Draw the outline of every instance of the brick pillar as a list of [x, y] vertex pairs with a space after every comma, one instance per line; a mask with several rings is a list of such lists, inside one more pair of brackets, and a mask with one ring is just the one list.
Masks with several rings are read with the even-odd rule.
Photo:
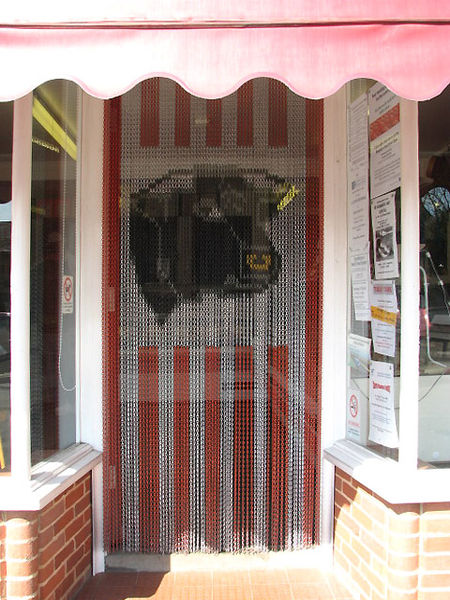
[[421, 544], [419, 579], [419, 600], [448, 600], [450, 596], [450, 502], [423, 504], [420, 525], [420, 546]]
[[348, 584], [362, 600], [417, 600], [418, 586], [418, 571], [420, 548], [419, 528], [420, 524], [420, 504], [391, 505], [342, 471], [336, 469], [334, 554], [336, 567], [342, 572]]
[[6, 526], [4, 520], [4, 514], [0, 512], [0, 598], [2, 599], [6, 597], [6, 571], [5, 548]]
[[92, 550], [92, 526], [91, 477], [89, 473], [82, 477], [40, 511], [18, 512], [5, 511], [0, 514], [0, 600], [72, 600], [91, 574]]
[[361, 600], [450, 600], [450, 502], [422, 504], [418, 503], [391, 505], [341, 470], [336, 468], [334, 554], [336, 567]]
[[389, 535], [387, 549], [388, 596], [388, 600], [415, 600], [417, 596], [420, 543], [419, 535], [420, 515], [420, 505], [416, 504], [393, 505], [385, 504], [388, 512], [388, 519]]
[[6, 563], [6, 599], [11, 600], [37, 600], [38, 596], [38, 521], [36, 512], [7, 512], [4, 524], [4, 552]]
[[47, 505], [39, 514], [39, 600], [71, 600], [91, 574], [92, 550], [92, 530], [91, 481], [90, 474], [87, 474]]

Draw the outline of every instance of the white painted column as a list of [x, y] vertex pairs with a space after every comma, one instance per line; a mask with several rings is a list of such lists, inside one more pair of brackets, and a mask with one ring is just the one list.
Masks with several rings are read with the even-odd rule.
[[[338, 439], [345, 437], [346, 361], [347, 262], [345, 249], [347, 245], [346, 210], [347, 187], [346, 146], [346, 93], [344, 88], [324, 100], [324, 239], [323, 262], [323, 325], [322, 350], [322, 449], [330, 446]], [[321, 538], [322, 544], [332, 544], [334, 499], [334, 467], [327, 461], [322, 460], [322, 495]]]
[[418, 129], [418, 109], [417, 102], [401, 99], [400, 106], [401, 154], [401, 281], [401, 320], [400, 367], [399, 432], [400, 441], [399, 462], [402, 467], [415, 470], [417, 466], [418, 439], [419, 347], [420, 342], [419, 333], [419, 250], [420, 240], [419, 217], [420, 213], [419, 190]]
[[90, 443], [96, 450], [102, 450], [103, 445], [102, 432], [102, 175], [103, 153], [103, 108], [104, 102], [83, 93], [82, 102], [82, 117], [80, 165], [81, 172], [80, 201], [80, 299], [79, 319], [80, 335], [79, 369], [80, 379], [80, 441]]
[[12, 477], [19, 482], [29, 481], [31, 475], [30, 404], [30, 269], [31, 207], [32, 109], [32, 93], [14, 102], [12, 173], [12, 219], [11, 242], [11, 326], [10, 330], [11, 342], [11, 465]]
[[[103, 448], [102, 389], [102, 187], [103, 165], [103, 116], [104, 102], [82, 93], [82, 104], [80, 171], [80, 206], [79, 291], [79, 379], [80, 383], [79, 400], [80, 413], [79, 418], [79, 440], [90, 444], [100, 452]], [[105, 557], [103, 543], [103, 504], [102, 465], [100, 464], [92, 471], [93, 564], [93, 575], [105, 570]]]
[[93, 562], [92, 567], [94, 575], [105, 571], [105, 556], [103, 542], [103, 468], [101, 462], [92, 470], [92, 527], [93, 537], [92, 542]]

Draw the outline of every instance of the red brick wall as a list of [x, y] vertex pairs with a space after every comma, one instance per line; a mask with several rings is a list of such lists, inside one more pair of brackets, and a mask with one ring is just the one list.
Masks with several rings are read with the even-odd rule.
[[344, 574], [346, 580], [360, 598], [364, 600], [442, 600], [450, 598], [450, 503], [438, 504], [423, 504], [391, 505], [339, 469], [336, 469], [335, 484], [335, 514], [334, 553], [336, 568]]
[[38, 549], [37, 540], [38, 512], [15, 512], [9, 511], [3, 513], [5, 532], [4, 546], [5, 550], [5, 596], [8, 600], [12, 598], [37, 598]]
[[[24, 598], [28, 600], [71, 600], [90, 575], [92, 558], [91, 485], [90, 474], [87, 474], [39, 512], [2, 512], [0, 522], [0, 598], [5, 600]], [[2, 563], [2, 555], [5, 559]]]
[[5, 526], [3, 513], [0, 513], [0, 599], [5, 598], [6, 594], [6, 571], [5, 548], [6, 526]]
[[92, 549], [91, 492], [91, 483], [90, 474], [87, 474], [41, 511], [39, 519], [39, 600], [69, 600], [91, 573]]
[[448, 600], [450, 596], [450, 502], [438, 504], [423, 504], [420, 523], [420, 541], [421, 547], [419, 581], [419, 600]]

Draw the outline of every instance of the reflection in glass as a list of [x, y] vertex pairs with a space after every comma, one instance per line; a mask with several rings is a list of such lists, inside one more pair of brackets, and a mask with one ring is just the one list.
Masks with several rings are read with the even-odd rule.
[[75, 237], [76, 230], [77, 120], [77, 86], [71, 82], [53, 81], [37, 88], [33, 95], [31, 222], [30, 327], [31, 395], [31, 436], [32, 464], [39, 462], [58, 450], [75, 443], [75, 313], [74, 290], [76, 259]]
[[449, 266], [450, 262], [450, 123], [448, 107], [450, 96], [450, 87], [439, 96], [429, 101], [419, 103], [420, 210], [420, 369], [419, 392], [419, 463], [442, 467], [450, 467], [450, 310], [449, 306], [450, 280]]
[[9, 472], [11, 467], [10, 434], [10, 302], [10, 274], [11, 252], [11, 181], [13, 102], [0, 103], [0, 237], [0, 473]]

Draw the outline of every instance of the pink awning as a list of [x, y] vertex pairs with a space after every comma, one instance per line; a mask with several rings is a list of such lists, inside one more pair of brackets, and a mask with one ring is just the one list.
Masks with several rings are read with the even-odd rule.
[[14, 2], [3, 2], [0, 11], [0, 23], [5, 24], [29, 25], [62, 24], [105, 24], [170, 23], [174, 24], [237, 23], [259, 24], [264, 23], [313, 23], [415, 21], [415, 22], [444, 21], [450, 19], [450, 2], [446, 0], [184, 0], [89, 0], [77, 0], [73, 2], [56, 2], [52, 0], [41, 0], [35, 3], [28, 0], [14, 0]]
[[[22, 96], [44, 81], [63, 78], [73, 80], [89, 93], [100, 98], [107, 98], [122, 94], [140, 81], [153, 76], [170, 77], [195, 95], [210, 98], [226, 96], [250, 78], [265, 76], [279, 79], [300, 95], [312, 98], [325, 97], [338, 89], [348, 80], [360, 77], [369, 77], [383, 82], [398, 95], [413, 99], [426, 99], [437, 95], [450, 82], [450, 21], [444, 22], [415, 23], [411, 22], [308, 24], [264, 26], [255, 24], [246, 27], [191, 25], [150, 26], [124, 25], [82, 26], [6, 27], [0, 28], [0, 99], [5, 100]], [[432, 19], [425, 9], [439, 3], [443, 13], [449, 13], [450, 2], [417, 1], [413, 3]], [[334, 0], [328, 3], [337, 8], [349, 3]], [[390, 3], [379, 2], [387, 10], [388, 4], [396, 5], [401, 0], [394, 0]], [[186, 0], [170, 3], [187, 6]], [[282, 7], [293, 2], [278, 2]], [[376, 7], [377, 2], [368, 3]]]

